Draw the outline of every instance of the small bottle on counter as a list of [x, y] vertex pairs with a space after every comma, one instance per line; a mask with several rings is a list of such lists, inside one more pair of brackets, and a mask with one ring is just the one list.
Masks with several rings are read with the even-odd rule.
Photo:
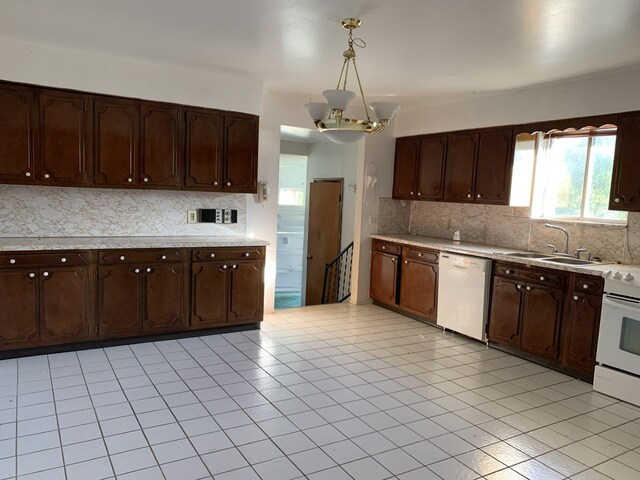
[[460, 244], [460, 239], [461, 241], [460, 235], [460, 231], [458, 230], [456, 230], [453, 235], [453, 243], [456, 244]]

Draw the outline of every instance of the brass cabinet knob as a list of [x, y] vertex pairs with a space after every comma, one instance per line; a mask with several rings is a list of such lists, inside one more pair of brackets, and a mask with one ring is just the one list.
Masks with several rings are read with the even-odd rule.
[[35, 273], [32, 272], [28, 274], [28, 277], [31, 278], [35, 278], [36, 274], [35, 276]]
[[231, 268], [234, 270], [235, 270], [239, 267], [238, 266], [237, 264], [233, 264]]
[[584, 289], [588, 289], [589, 287], [589, 285], [585, 283], [586, 284], [583, 284], [582, 288]]
[[250, 255], [250, 253], [248, 252], [246, 252], [242, 255], [245, 257], [249, 257]]
[[522, 286], [520, 285], [516, 285], [516, 288], [519, 292], [522, 288]]
[[621, 198], [619, 197], [615, 197], [614, 200], [615, 203], [619, 203], [621, 202]]
[[167, 258], [167, 256], [166, 255], [162, 255], [161, 258], [162, 260], [166, 260]]
[[152, 269], [150, 268], [146, 268], [146, 272], [149, 273], [153, 272], [152, 271]]
[[471, 199], [473, 197], [472, 193], [469, 192], [467, 195], [467, 198]]
[[581, 298], [577, 295], [574, 295], [573, 299], [576, 301], [577, 301]]
[[395, 258], [391, 258], [392, 263], [395, 263]]
[[66, 263], [67, 261], [66, 257], [63, 257], [59, 260], [63, 263]]
[[410, 191], [410, 195], [414, 195], [414, 192], [412, 191]]
[[541, 276], [539, 277], [540, 281], [545, 281], [546, 278], [543, 276]]
[[31, 172], [26, 172], [25, 175], [27, 177], [31, 177]]
[[118, 258], [122, 261], [124, 261], [125, 260], [125, 256], [121, 256]]
[[10, 265], [11, 264], [15, 264], [16, 262], [16, 260], [12, 258], [12, 259], [9, 260]]
[[128, 183], [132, 183], [133, 181], [132, 177], [128, 177], [127, 180]]
[[143, 180], [146, 184], [147, 183], [149, 182], [149, 178], [148, 177], [144, 177]]
[[43, 276], [46, 277], [48, 277], [49, 276], [49, 272], [45, 271], [44, 273], [43, 271]]
[[221, 268], [224, 270], [226, 270], [228, 268], [226, 264], [224, 266], [223, 264]]
[[218, 184], [218, 181], [214, 181], [213, 184], [215, 186], [219, 185]]
[[513, 273], [512, 270], [508, 269], [504, 272], [507, 274], [508, 274], [508, 275]]
[[477, 194], [477, 198], [480, 199], [482, 198], [482, 194]]
[[531, 291], [532, 289], [532, 287], [531, 286], [527, 286], [526, 289], [527, 291]]
[[135, 268], [134, 271], [135, 275], [136, 274], [140, 273], [140, 269], [139, 268]]
[[211, 253], [210, 256], [210, 258], [215, 258], [215, 253]]
[[408, 261], [406, 260], [403, 262], [406, 264], [408, 264]]
[[417, 195], [420, 196], [422, 195], [421, 192], [418, 192]]
[[231, 186], [232, 184], [232, 182], [231, 181], [227, 181], [226, 184], [226, 186]]
[[45, 173], [44, 176], [45, 179], [49, 179], [50, 178], [50, 174], [49, 173]]

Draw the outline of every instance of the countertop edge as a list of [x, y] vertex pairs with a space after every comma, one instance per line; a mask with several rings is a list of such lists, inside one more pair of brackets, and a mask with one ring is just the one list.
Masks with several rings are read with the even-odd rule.
[[370, 238], [411, 246], [429, 248], [443, 252], [455, 253], [527, 265], [555, 270], [601, 276], [604, 271], [611, 270], [614, 263], [601, 263], [593, 265], [580, 266], [556, 264], [528, 258], [521, 258], [505, 255], [509, 252], [525, 252], [525, 250], [464, 242], [455, 245], [452, 240], [409, 234], [371, 234]]

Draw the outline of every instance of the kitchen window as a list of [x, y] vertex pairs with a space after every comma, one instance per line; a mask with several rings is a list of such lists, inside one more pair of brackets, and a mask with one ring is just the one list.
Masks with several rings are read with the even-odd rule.
[[608, 210], [616, 135], [616, 126], [608, 125], [597, 129], [592, 127], [580, 130], [554, 131], [543, 133], [518, 135], [514, 160], [514, 181], [512, 187], [512, 205], [517, 206], [531, 205], [531, 218], [543, 218], [580, 221], [591, 221], [603, 223], [627, 223], [627, 212]]

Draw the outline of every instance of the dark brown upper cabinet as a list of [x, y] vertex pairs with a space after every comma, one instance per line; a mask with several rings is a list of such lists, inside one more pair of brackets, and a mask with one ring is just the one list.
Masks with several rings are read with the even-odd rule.
[[139, 184], [139, 168], [140, 109], [138, 105], [131, 101], [114, 98], [97, 98], [94, 103], [93, 135], [95, 164], [95, 185], [102, 187], [133, 187]]
[[394, 171], [393, 198], [401, 199], [440, 200], [443, 196], [444, 169], [447, 149], [447, 136], [426, 136], [421, 138], [413, 137], [398, 139], [396, 143], [396, 151]]
[[85, 186], [91, 184], [91, 162], [87, 160], [88, 142], [88, 121], [89, 97], [85, 95], [58, 91], [41, 91], [39, 95], [39, 156], [37, 180], [45, 185]]
[[149, 103], [141, 105], [140, 172], [140, 183], [145, 186], [167, 189], [180, 189], [180, 144], [179, 131], [180, 123], [179, 110], [176, 106]]
[[392, 194], [394, 199], [404, 199], [411, 200], [415, 199], [416, 189], [416, 179], [419, 149], [419, 138], [411, 137], [399, 138], [396, 140], [395, 151], [393, 190]]
[[229, 192], [257, 193], [258, 121], [257, 117], [249, 116], [224, 115], [224, 181], [223, 190]]
[[640, 111], [618, 115], [616, 141], [609, 206], [610, 210], [640, 211], [640, 170], [637, 165], [640, 157]]
[[451, 202], [470, 202], [474, 201], [474, 183], [475, 167], [478, 148], [478, 141], [479, 135], [475, 133], [463, 134], [451, 134], [448, 138], [448, 151], [447, 156], [444, 189], [444, 200]]
[[221, 191], [223, 178], [222, 167], [222, 152], [223, 118], [221, 114], [205, 110], [186, 110], [184, 115], [185, 157], [185, 177], [184, 184], [187, 189]]
[[476, 167], [474, 191], [475, 199], [479, 203], [506, 205], [509, 203], [513, 163], [514, 147], [515, 143], [513, 130], [482, 131], [480, 134]]
[[35, 119], [35, 95], [31, 89], [23, 87], [8, 85], [0, 85], [0, 183], [16, 183], [25, 184], [34, 183], [36, 170], [35, 165], [36, 154], [35, 149], [37, 126]]

